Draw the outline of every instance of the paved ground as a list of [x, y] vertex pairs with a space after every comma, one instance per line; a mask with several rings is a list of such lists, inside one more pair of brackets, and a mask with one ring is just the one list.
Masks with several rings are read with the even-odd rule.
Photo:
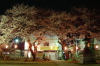
[[80, 62], [76, 61], [33, 61], [35, 62], [31, 61], [26, 62], [22, 61], [19, 61], [21, 60], [17, 61], [13, 60], [14, 61], [8, 61], [0, 60], [0, 66], [100, 66], [100, 60], [97, 61], [97, 64], [89, 64], [83, 65], [78, 63]]

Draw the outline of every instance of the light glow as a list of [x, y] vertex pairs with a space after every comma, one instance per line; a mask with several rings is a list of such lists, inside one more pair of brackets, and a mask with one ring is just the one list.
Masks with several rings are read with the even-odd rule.
[[8, 48], [8, 45], [6, 45], [6, 48]]
[[15, 39], [15, 42], [18, 43], [19, 41], [19, 39]]
[[76, 50], [78, 50], [78, 47], [76, 45]]
[[100, 47], [97, 45], [94, 47], [98, 49]]
[[67, 47], [65, 47], [65, 50], [67, 50]]
[[17, 48], [17, 45], [14, 45], [14, 48]]

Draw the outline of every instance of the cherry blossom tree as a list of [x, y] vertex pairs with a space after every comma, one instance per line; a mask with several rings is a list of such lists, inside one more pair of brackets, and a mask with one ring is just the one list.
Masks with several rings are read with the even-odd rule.
[[59, 38], [60, 42], [59, 43], [63, 46], [62, 49], [64, 52], [64, 48], [66, 45], [65, 39], [66, 41], [66, 39], [70, 41], [73, 40], [80, 39], [78, 38], [84, 39], [85, 36], [89, 36], [87, 37], [93, 39], [93, 38], [100, 37], [99, 32], [100, 34], [100, 30], [99, 26], [100, 26], [98, 17], [100, 17], [98, 14], [99, 12], [100, 11], [90, 10], [86, 8], [73, 8], [72, 11], [68, 12], [70, 13], [64, 12], [60, 12], [62, 13], [57, 12], [52, 14], [49, 18], [50, 18], [50, 22], [53, 22], [52, 29], [52, 31], [56, 33]]
[[[5, 14], [6, 15], [2, 15], [1, 17], [0, 28], [1, 29], [0, 32], [0, 43], [5, 44], [11, 44], [10, 41], [17, 36], [23, 38], [23, 41], [27, 40], [28, 38], [29, 40], [29, 35], [35, 31], [33, 30], [37, 27], [34, 27], [38, 25], [35, 24], [35, 20], [34, 15], [35, 15], [37, 11], [35, 7], [30, 7], [22, 5], [24, 4], [19, 5], [19, 4], [15, 6], [14, 5], [12, 9], [8, 9]], [[34, 52], [32, 51], [31, 51], [32, 53]]]
[[[58, 36], [58, 43], [62, 45], [62, 49], [66, 54], [67, 56], [67, 53], [64, 49], [65, 46], [68, 47], [66, 43], [73, 40], [73, 43], [77, 38], [81, 38], [83, 39], [85, 38], [81, 36], [87, 36], [85, 35], [89, 34], [91, 38], [100, 37], [99, 32], [100, 34], [100, 27], [99, 29], [100, 23], [99, 25], [100, 18], [99, 14], [98, 16], [99, 11], [92, 10], [92, 11], [86, 8], [73, 8], [72, 11], [68, 12], [59, 12], [51, 10], [38, 9], [33, 6], [33, 7], [26, 6], [22, 4], [18, 4], [14, 6], [10, 9], [7, 9], [4, 15], [1, 15], [0, 18], [1, 19], [0, 22], [0, 44], [10, 44], [10, 42], [9, 41], [17, 36], [21, 36], [19, 37], [23, 38], [23, 41], [28, 40], [29, 40], [30, 45], [29, 47], [34, 59], [36, 57], [35, 53], [34, 53], [31, 48], [33, 44], [35, 49], [35, 43], [37, 40], [39, 44], [41, 41], [45, 41], [43, 36], [46, 34], [51, 35], [52, 35], [52, 33]], [[28, 36], [32, 35], [33, 34], [36, 38], [37, 39], [33, 39]]]
[[[23, 41], [30, 40], [32, 41], [28, 41], [29, 43], [29, 48], [33, 56], [33, 60], [37, 60], [35, 59], [36, 55], [36, 52], [33, 52], [32, 48], [31, 48], [33, 44], [34, 48], [36, 48], [35, 43], [37, 40], [38, 42], [38, 44], [41, 40], [45, 40], [43, 38], [43, 36], [47, 30], [48, 32], [50, 27], [47, 26], [49, 26], [47, 20], [48, 19], [47, 16], [50, 15], [48, 10], [46, 13], [45, 11], [44, 15], [42, 14], [43, 10], [39, 10], [34, 7], [25, 6], [22, 4], [20, 5], [18, 4], [14, 6], [13, 5], [12, 9], [8, 9], [5, 13], [6, 14], [1, 16], [0, 29], [1, 29], [0, 32], [0, 37], [1, 35], [0, 39], [0, 43], [3, 44], [11, 44], [11, 43], [10, 41], [17, 36], [23, 38]], [[35, 34], [33, 35], [37, 38], [35, 39], [34, 40], [29, 37], [31, 34]], [[38, 50], [33, 50], [36, 51]], [[45, 23], [42, 23], [43, 22]]]

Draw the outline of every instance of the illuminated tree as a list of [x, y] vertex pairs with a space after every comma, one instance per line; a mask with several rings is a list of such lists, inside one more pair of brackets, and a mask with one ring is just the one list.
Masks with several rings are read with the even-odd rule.
[[15, 6], [14, 5], [12, 9], [8, 9], [5, 14], [6, 15], [2, 15], [1, 17], [0, 28], [1, 29], [0, 32], [0, 43], [3, 44], [11, 44], [11, 39], [15, 38], [17, 36], [23, 38], [23, 41], [26, 41], [29, 37], [29, 35], [33, 32], [35, 28], [34, 27], [36, 26], [34, 16], [35, 15], [37, 11], [35, 7], [30, 7], [22, 5], [19, 5], [19, 4]]
[[[20, 4], [13, 6], [13, 7], [12, 9], [8, 9], [5, 13], [5, 15], [1, 15], [0, 28], [1, 29], [0, 32], [0, 44], [11, 44], [11, 40], [17, 37], [21, 37], [23, 40], [24, 41], [30, 40], [30, 42], [28, 43], [32, 43], [30, 44], [29, 45], [30, 50], [33, 56], [34, 60], [37, 60], [34, 58], [36, 55], [32, 50], [31, 48], [33, 43], [34, 47], [35, 46], [35, 42], [38, 41], [38, 44], [42, 39], [43, 41], [43, 36], [45, 32], [46, 31], [48, 30], [49, 32], [48, 22], [46, 22], [47, 18], [49, 12], [48, 11], [44, 13], [44, 15], [42, 14], [43, 10], [38, 10], [34, 7], [24, 6], [23, 4], [19, 5]], [[30, 35], [32, 35], [32, 34], [36, 37], [35, 39], [31, 38], [30, 39]], [[45, 21], [44, 19], [45, 17]], [[42, 23], [43, 22], [45, 23]]]
[[58, 42], [62, 45], [62, 49], [64, 52], [64, 48], [66, 45], [67, 44], [65, 40], [69, 41], [73, 40], [75, 43], [75, 40], [80, 39], [84, 39], [85, 36], [88, 36], [89, 40], [90, 38], [93, 39], [99, 37], [100, 37], [99, 32], [100, 34], [100, 30], [99, 25], [100, 27], [99, 21], [100, 19], [99, 18], [100, 16], [98, 15], [99, 11], [91, 10], [90, 10], [86, 8], [73, 8], [72, 11], [68, 12], [70, 13], [64, 12], [60, 12], [62, 13], [57, 12], [52, 14], [49, 18], [50, 18], [50, 22], [53, 23], [52, 27], [52, 31], [56, 33], [55, 34], [59, 37], [60, 42]]
[[[100, 23], [99, 25], [100, 18], [99, 20], [100, 16], [97, 14], [100, 12], [93, 10], [89, 10], [86, 8], [73, 8], [72, 11], [68, 12], [59, 12], [51, 10], [38, 9], [34, 7], [25, 6], [23, 5], [24, 4], [20, 5], [19, 4], [14, 6], [13, 7], [12, 9], [8, 9], [5, 13], [5, 15], [1, 15], [0, 18], [1, 19], [0, 22], [0, 44], [12, 44], [9, 41], [17, 36], [21, 36], [19, 37], [23, 38], [23, 41], [27, 40], [31, 40], [28, 42], [31, 43], [29, 47], [31, 52], [34, 58], [36, 56], [30, 47], [32, 47], [32, 43], [35, 47], [35, 42], [38, 41], [38, 45], [41, 41], [45, 41], [43, 36], [46, 34], [51, 35], [57, 35], [58, 37], [58, 41], [62, 46], [62, 50], [66, 53], [67, 53], [64, 49], [65, 46], [68, 47], [67, 42], [71, 41], [75, 42], [75, 40], [79, 38], [84, 39], [83, 34], [85, 37], [88, 33], [89, 34], [91, 38], [100, 37], [99, 32], [100, 34], [100, 27], [99, 29]], [[30, 35], [34, 35], [36, 37], [35, 39], [31, 38], [30, 39]]]

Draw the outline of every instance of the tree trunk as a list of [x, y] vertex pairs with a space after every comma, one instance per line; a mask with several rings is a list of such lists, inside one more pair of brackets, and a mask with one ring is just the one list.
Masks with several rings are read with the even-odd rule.
[[70, 53], [66, 52], [65, 53], [66, 60], [70, 59], [69, 58], [69, 54]]
[[31, 53], [33, 57], [33, 60], [31, 61], [35, 61], [36, 59], [36, 52], [32, 52], [34, 51], [30, 48]]
[[[32, 61], [35, 61], [36, 59], [37, 48], [36, 47], [34, 47], [34, 51], [32, 50], [32, 44], [30, 43], [30, 41], [27, 42], [29, 43], [29, 50], [30, 51], [32, 56], [33, 56], [33, 60]], [[36, 46], [34, 45], [34, 46]]]
[[62, 51], [63, 56], [62, 56], [64, 60], [68, 60], [69, 59], [69, 55], [67, 50], [65, 50], [65, 47], [67, 47], [66, 44], [65, 40], [63, 38], [59, 38], [60, 42], [58, 40], [58, 43], [60, 43], [62, 47], [62, 49], [63, 53]]
[[64, 60], [68, 60], [69, 58], [69, 54], [67, 50], [65, 50], [65, 47], [67, 46], [63, 45], [62, 46], [62, 51], [64, 52], [63, 55]]

